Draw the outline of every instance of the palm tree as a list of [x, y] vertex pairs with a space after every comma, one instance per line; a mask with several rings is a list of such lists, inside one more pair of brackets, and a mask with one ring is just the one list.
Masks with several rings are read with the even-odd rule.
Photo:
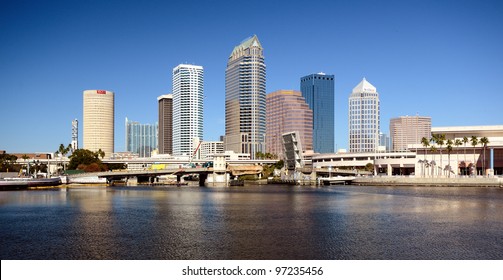
[[426, 173], [424, 168], [424, 164], [428, 161], [426, 159], [427, 149], [430, 145], [429, 139], [428, 139], [425, 137], [424, 136], [421, 140], [421, 144], [425, 147], [424, 153], [423, 170], [423, 177], [425, 177]]
[[439, 148], [440, 156], [440, 168], [442, 171], [444, 167], [443, 166], [442, 148], [442, 147], [445, 143], [445, 134], [437, 134], [436, 137], [436, 143], [439, 145], [440, 149]]
[[464, 144], [464, 157], [465, 173], [464, 171], [465, 175], [467, 175], [467, 169], [466, 154], [466, 145], [468, 141], [469, 141], [467, 136], [464, 136], [462, 141]]
[[486, 173], [485, 162], [486, 164], [486, 151], [487, 145], [489, 142], [488, 138], [486, 137], [482, 137], [480, 140], [480, 142], [483, 146], [484, 151], [483, 152], [483, 172], [484, 176], [488, 175]]
[[105, 155], [105, 152], [100, 149], [102, 148], [100, 148], [97, 153], [97, 155], [101, 157], [103, 159]]
[[437, 148], [433, 143], [430, 148], [431, 152], [432, 150], [433, 157], [431, 163], [430, 161], [431, 170], [432, 168], [431, 176], [434, 177], [435, 173], [436, 165], [435, 158], [435, 154], [437, 150]]
[[446, 146], [448, 154], [448, 176], [450, 179], [451, 170], [450, 159], [450, 155], [452, 151], [452, 146], [454, 142], [450, 139], [448, 139], [446, 143]]
[[478, 143], [478, 138], [476, 136], [472, 136], [470, 142], [471, 140], [471, 145], [473, 146], [474, 150], [473, 155], [474, 153], [474, 169], [475, 177], [477, 174], [477, 164], [475, 158], [475, 147], [479, 142]]
[[[457, 138], [454, 142], [454, 144], [456, 147], [457, 149], [461, 144], [462, 146], [462, 141], [458, 139]], [[459, 174], [459, 153], [457, 150], [456, 154], [457, 158], [457, 170], [456, 174]]]

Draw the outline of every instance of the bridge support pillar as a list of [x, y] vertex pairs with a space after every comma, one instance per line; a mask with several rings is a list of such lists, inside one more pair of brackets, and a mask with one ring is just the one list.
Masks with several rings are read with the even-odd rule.
[[200, 187], [204, 187], [205, 186], [205, 182], [208, 176], [208, 174], [201, 173], [200, 175], [199, 173], [199, 185]]

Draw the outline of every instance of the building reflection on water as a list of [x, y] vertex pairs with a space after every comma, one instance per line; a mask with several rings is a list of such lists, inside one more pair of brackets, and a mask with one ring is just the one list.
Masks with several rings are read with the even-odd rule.
[[503, 210], [503, 190], [494, 188], [414, 188], [358, 187], [354, 186], [319, 188], [278, 186], [256, 186], [231, 188], [121, 187], [75, 187], [59, 190], [0, 192], [1, 249], [0, 258], [5, 259], [499, 259], [503, 258], [503, 242], [500, 233], [503, 229], [503, 222], [499, 217]]

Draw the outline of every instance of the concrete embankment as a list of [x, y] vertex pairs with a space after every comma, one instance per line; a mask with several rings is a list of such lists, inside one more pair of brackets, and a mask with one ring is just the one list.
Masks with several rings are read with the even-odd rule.
[[351, 183], [355, 185], [378, 186], [432, 186], [455, 187], [503, 187], [503, 178], [429, 178], [401, 177], [358, 177]]

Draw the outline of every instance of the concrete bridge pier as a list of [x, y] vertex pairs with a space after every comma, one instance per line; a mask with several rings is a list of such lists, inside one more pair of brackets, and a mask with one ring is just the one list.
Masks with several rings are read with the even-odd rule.
[[200, 175], [199, 173], [199, 185], [200, 187], [204, 187], [205, 185], [206, 179], [207, 181], [208, 174], [201, 173]]

